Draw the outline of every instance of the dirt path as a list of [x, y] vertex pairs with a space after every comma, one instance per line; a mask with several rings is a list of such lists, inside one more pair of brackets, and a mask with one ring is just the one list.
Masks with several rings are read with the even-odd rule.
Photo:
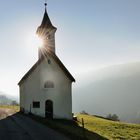
[[1, 118], [0, 123], [0, 140], [70, 140], [70, 139], [59, 133], [33, 120], [18, 113], [14, 114], [13, 114], [14, 112], [10, 109], [0, 109], [0, 114]]

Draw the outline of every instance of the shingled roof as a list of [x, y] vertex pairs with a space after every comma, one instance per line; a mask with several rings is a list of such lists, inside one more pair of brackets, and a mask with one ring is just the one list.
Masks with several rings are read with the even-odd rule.
[[46, 54], [39, 59], [32, 67], [23, 77], [19, 82], [18, 85], [21, 85], [32, 73], [44, 59], [49, 56], [53, 56], [52, 57], [59, 66], [63, 71], [66, 76], [73, 82], [75, 82], [75, 79], [74, 78], [67, 69], [56, 55], [55, 53], [51, 52], [46, 52]]

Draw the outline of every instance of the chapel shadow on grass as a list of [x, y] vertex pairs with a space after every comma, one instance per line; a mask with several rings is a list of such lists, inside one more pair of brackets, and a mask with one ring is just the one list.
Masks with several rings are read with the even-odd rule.
[[108, 139], [96, 133], [90, 131], [84, 128], [80, 127], [76, 121], [63, 120], [57, 119], [52, 119], [54, 120], [50, 119], [42, 118], [43, 117], [32, 115], [34, 114], [28, 114], [30, 115], [25, 115], [27, 116], [51, 128], [69, 137], [73, 140], [108, 140]]

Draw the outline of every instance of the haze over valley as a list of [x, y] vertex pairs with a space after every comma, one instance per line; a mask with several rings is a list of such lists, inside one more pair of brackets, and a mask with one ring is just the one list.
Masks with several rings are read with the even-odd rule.
[[81, 77], [79, 81], [77, 81], [77, 87], [75, 86], [73, 94], [73, 111], [75, 112], [79, 112], [83, 110], [91, 114], [105, 116], [110, 113], [112, 114], [116, 114], [119, 116], [120, 120], [129, 122], [140, 123], [140, 101], [139, 103], [140, 97], [140, 62], [135, 62], [137, 63], [130, 63], [117, 65], [106, 67], [95, 72], [91, 72], [82, 76]]

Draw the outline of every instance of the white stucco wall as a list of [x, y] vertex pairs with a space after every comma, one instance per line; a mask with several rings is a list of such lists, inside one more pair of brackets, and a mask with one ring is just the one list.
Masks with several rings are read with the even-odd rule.
[[[20, 86], [20, 103], [21, 107], [24, 107], [26, 113], [30, 111], [30, 104], [31, 106], [31, 112], [37, 115], [39, 115], [45, 117], [45, 101], [48, 100], [52, 100], [53, 102], [53, 117], [56, 118], [72, 119], [72, 108], [71, 81], [67, 77], [62, 70], [58, 65], [53, 59], [54, 58], [49, 57], [51, 64], [48, 64], [48, 61], [45, 60], [41, 62], [41, 63]], [[54, 82], [54, 88], [50, 88], [46, 89], [44, 87], [44, 83], [49, 80]], [[33, 108], [32, 106], [32, 102], [35, 101], [39, 101], [40, 103], [40, 108]]]

